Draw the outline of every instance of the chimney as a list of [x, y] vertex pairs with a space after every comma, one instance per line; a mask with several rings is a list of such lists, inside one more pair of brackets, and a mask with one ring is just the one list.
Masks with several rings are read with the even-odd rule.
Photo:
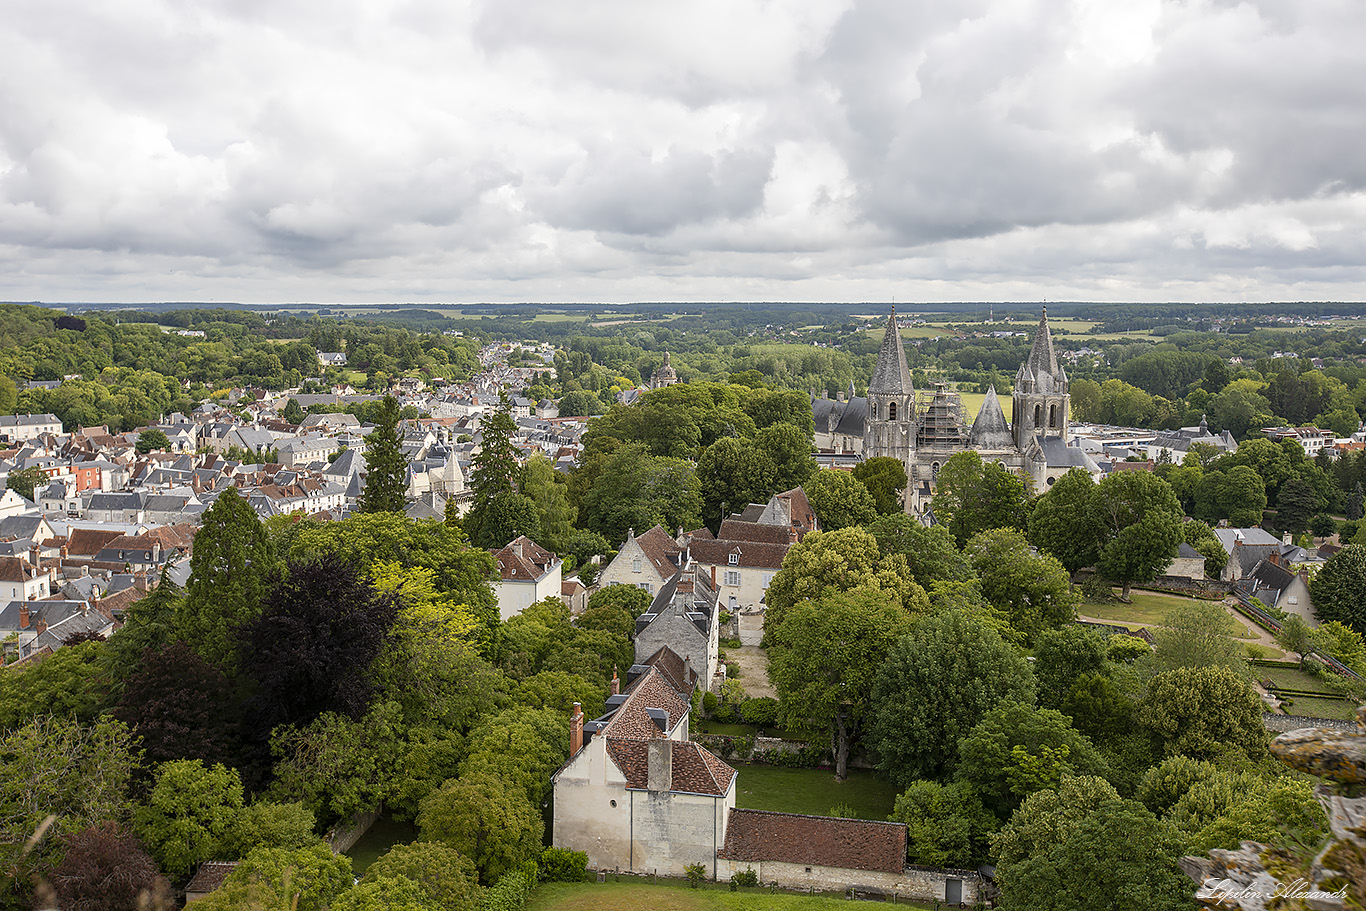
[[40, 635], [46, 631], [48, 626], [45, 621], [41, 619], [37, 621], [35, 628], [36, 633]]
[[647, 789], [652, 792], [671, 790], [672, 778], [672, 741], [666, 738], [653, 738], [648, 741], [648, 756]]
[[716, 571], [716, 567], [713, 563], [710, 568], [710, 576], [711, 588], [715, 591], [717, 583]]
[[620, 681], [617, 672], [617, 670], [614, 666], [614, 675], [611, 681], [610, 695], [620, 695]]
[[583, 739], [584, 717], [580, 703], [576, 702], [573, 704], [574, 712], [570, 721], [570, 745], [571, 757], [579, 752], [583, 746]]
[[30, 625], [30, 614], [28, 606], [26, 602], [21, 602], [19, 614], [19, 625], [20, 629], [28, 629]]
[[39, 569], [41, 564], [40, 547], [38, 543], [34, 543], [31, 548], [30, 552], [31, 562], [35, 570]]
[[1290, 531], [1286, 531], [1283, 535], [1282, 542], [1283, 545], [1288, 545], [1292, 544], [1292, 535]]

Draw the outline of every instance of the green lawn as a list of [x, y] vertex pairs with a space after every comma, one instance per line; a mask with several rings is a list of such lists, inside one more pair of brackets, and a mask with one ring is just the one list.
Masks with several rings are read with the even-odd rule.
[[[1120, 624], [1163, 625], [1166, 615], [1184, 604], [1199, 603], [1191, 599], [1177, 598], [1136, 590], [1131, 592], [1131, 604], [1116, 601], [1104, 604], [1082, 603], [1077, 611], [1082, 615]], [[1257, 638], [1244, 622], [1230, 615], [1231, 622], [1235, 624], [1234, 635], [1243, 639]]]
[[1274, 667], [1257, 666], [1253, 669], [1258, 680], [1268, 680], [1276, 686], [1288, 689], [1337, 695], [1336, 691], [1313, 675], [1295, 667]]
[[765, 765], [734, 763], [738, 773], [737, 807], [812, 815], [829, 815], [832, 808], [841, 804], [849, 805], [859, 819], [885, 821], [892, 811], [897, 789], [868, 770], [851, 769], [848, 779], [841, 783], [835, 781], [832, 770], [791, 769]]
[[[673, 881], [656, 885], [640, 882], [613, 882], [609, 874], [607, 883], [553, 883], [540, 886], [532, 894], [527, 906], [527, 911], [658, 911], [832, 911], [849, 908], [848, 901], [840, 898], [786, 893], [770, 893], [762, 889], [730, 892], [727, 887], [710, 884], [707, 888], [693, 889]], [[898, 902], [899, 907], [927, 910], [927, 905]]]
[[1345, 699], [1323, 699], [1311, 697], [1293, 697], [1292, 704], [1284, 706], [1284, 710], [1287, 714], [1348, 721], [1354, 720], [1358, 703]]
[[380, 817], [352, 848], [344, 853], [351, 858], [355, 875], [361, 877], [370, 864], [396, 844], [405, 844], [417, 840], [417, 829], [412, 823], [399, 822], [385, 815]]

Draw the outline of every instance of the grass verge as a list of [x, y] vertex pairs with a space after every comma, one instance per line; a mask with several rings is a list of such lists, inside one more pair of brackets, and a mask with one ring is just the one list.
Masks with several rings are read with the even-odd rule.
[[[653, 911], [802, 911], [832, 911], [849, 908], [849, 901], [837, 897], [813, 896], [791, 893], [771, 893], [762, 889], [730, 892], [726, 886], [713, 884], [698, 889], [672, 884], [653, 884], [638, 882], [610, 882], [605, 883], [548, 883], [537, 888], [532, 894], [526, 911], [636, 911], [647, 908]], [[928, 909], [929, 905], [898, 902], [899, 908]]]

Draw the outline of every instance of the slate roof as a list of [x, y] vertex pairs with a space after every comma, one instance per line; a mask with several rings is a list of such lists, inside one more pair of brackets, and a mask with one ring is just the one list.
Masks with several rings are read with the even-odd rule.
[[752, 862], [775, 861], [802, 865], [896, 873], [902, 873], [905, 864], [907, 831], [905, 824], [811, 816], [746, 809], [731, 809], [728, 821], [725, 841], [717, 856], [723, 859]]
[[1011, 449], [1014, 445], [1014, 438], [1005, 418], [1000, 401], [993, 384], [989, 389], [969, 432], [969, 446], [978, 449]]
[[1060, 437], [1039, 437], [1037, 441], [1043, 452], [1048, 468], [1082, 468], [1094, 474], [1100, 471], [1099, 465], [1084, 451], [1078, 447], [1068, 446]]
[[914, 391], [903, 345], [900, 337], [895, 315], [893, 312], [888, 319], [874, 372], [868, 388], [870, 394], [914, 396]]
[[1046, 307], [1042, 313], [1038, 329], [1034, 337], [1029, 358], [1019, 367], [1014, 388], [1019, 392], [1032, 393], [1060, 393], [1066, 391], [1068, 381], [1064, 370], [1059, 366], [1048, 325]]

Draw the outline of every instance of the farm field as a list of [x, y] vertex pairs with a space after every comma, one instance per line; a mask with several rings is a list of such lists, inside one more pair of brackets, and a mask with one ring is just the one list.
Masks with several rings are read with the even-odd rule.
[[[636, 911], [647, 908], [653, 911], [833, 911], [850, 906], [846, 899], [830, 896], [812, 896], [790, 893], [772, 893], [759, 889], [731, 892], [723, 885], [710, 884], [697, 890], [670, 880], [669, 884], [652, 884], [641, 882], [612, 882], [610, 875], [607, 883], [551, 883], [540, 886], [532, 894], [526, 907], [527, 911]], [[928, 909], [928, 905], [897, 902], [901, 908]]]
[[837, 783], [831, 769], [795, 769], [740, 763], [733, 763], [739, 774], [737, 789], [737, 806], [743, 808], [827, 816], [833, 807], [842, 804], [848, 805], [859, 819], [885, 821], [891, 812], [898, 792], [895, 787], [879, 778], [871, 770], [851, 769], [847, 781]]

